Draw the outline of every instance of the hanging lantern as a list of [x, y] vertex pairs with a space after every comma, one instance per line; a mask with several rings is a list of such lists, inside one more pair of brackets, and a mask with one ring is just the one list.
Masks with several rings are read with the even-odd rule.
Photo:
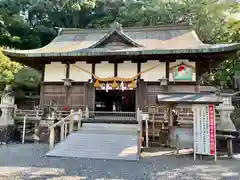
[[99, 81], [100, 80], [96, 80], [95, 84], [94, 82], [94, 87], [96, 88], [100, 88], [101, 87]]
[[115, 79], [112, 84], [112, 89], [116, 89], [118, 85]]
[[133, 90], [136, 86], [134, 80], [133, 80], [129, 86], [130, 89], [131, 87]]

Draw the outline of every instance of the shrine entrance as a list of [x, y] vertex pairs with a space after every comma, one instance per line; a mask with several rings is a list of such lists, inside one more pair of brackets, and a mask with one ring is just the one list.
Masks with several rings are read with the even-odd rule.
[[109, 111], [128, 112], [135, 112], [136, 108], [135, 102], [135, 90], [128, 90], [124, 91], [120, 90], [111, 90], [107, 92], [108, 91], [102, 90], [96, 90], [95, 95], [95, 111]]

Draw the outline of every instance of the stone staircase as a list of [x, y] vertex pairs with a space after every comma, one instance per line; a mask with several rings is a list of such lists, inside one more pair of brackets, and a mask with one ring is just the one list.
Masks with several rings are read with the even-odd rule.
[[139, 161], [139, 155], [140, 149], [138, 146], [139, 139], [138, 128], [138, 124], [120, 124], [88, 123], [84, 123], [79, 130], [68, 135], [65, 140], [62, 141], [55, 145], [55, 147], [46, 154], [47, 156], [68, 157], [88, 158], [101, 159], [109, 159], [122, 160]]

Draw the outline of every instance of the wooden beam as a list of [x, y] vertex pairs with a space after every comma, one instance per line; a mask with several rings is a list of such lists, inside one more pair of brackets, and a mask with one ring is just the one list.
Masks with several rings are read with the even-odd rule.
[[44, 92], [44, 83], [45, 69], [45, 65], [40, 66], [42, 67], [41, 72], [41, 78], [40, 93], [40, 106], [44, 105], [43, 104]]
[[170, 65], [169, 61], [166, 62], [166, 65], [165, 74], [166, 72], [165, 76], [168, 80], [169, 79], [169, 75]]
[[114, 63], [114, 77], [117, 77], [118, 75], [118, 63]]
[[66, 79], [70, 77], [70, 63], [67, 63], [66, 66]]
[[[95, 74], [95, 72], [96, 64], [92, 64], [92, 73]], [[92, 79], [94, 79], [93, 75], [92, 74]]]
[[[137, 64], [137, 73], [140, 73], [141, 71], [141, 63], [139, 61]], [[141, 75], [140, 76], [139, 74], [138, 79], [141, 79]]]

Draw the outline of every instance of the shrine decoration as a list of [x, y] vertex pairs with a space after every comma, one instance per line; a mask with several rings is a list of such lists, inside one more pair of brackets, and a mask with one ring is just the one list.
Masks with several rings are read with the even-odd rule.
[[138, 77], [142, 74], [147, 72], [161, 65], [160, 63], [156, 65], [150, 68], [140, 72], [133, 77], [131, 78], [112, 77], [105, 78], [101, 78], [97, 76], [91, 72], [88, 71], [78, 66], [74, 65], [76, 68], [80, 69], [85, 72], [92, 75], [95, 80], [94, 87], [97, 88], [101, 88], [101, 86], [100, 82], [106, 83], [106, 90], [110, 89], [109, 88], [109, 86], [108, 82], [112, 82], [111, 87], [112, 89], [116, 89], [118, 86], [118, 81], [120, 84], [120, 89], [124, 90], [124, 83], [130, 83], [128, 87], [133, 89], [136, 88], [136, 84], [135, 82]]
[[95, 89], [96, 88], [100, 88], [101, 87], [99, 81], [100, 80], [96, 80], [94, 84]]
[[114, 80], [112, 84], [112, 88], [115, 89], [116, 89], [118, 85], [116, 81]]
[[134, 81], [133, 80], [129, 86], [130, 88], [134, 89], [136, 86]]
[[176, 66], [174, 66], [171, 68], [170, 69], [170, 73], [169, 78], [170, 76], [170, 81], [195, 81], [196, 79], [196, 77], [195, 68], [192, 66], [183, 62], [182, 63]]

